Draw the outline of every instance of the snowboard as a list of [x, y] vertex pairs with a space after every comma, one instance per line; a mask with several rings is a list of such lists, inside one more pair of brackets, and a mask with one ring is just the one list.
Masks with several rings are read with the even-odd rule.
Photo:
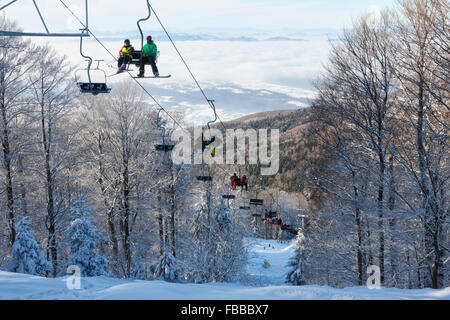
[[149, 76], [139, 77], [135, 76], [132, 78], [137, 79], [142, 79], [157, 78], [169, 78], [172, 76], [170, 75], [165, 75], [161, 76], [161, 75], [159, 76]]

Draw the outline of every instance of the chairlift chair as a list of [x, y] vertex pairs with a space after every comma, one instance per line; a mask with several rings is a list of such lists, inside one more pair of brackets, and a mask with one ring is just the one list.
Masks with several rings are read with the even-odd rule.
[[206, 148], [208, 146], [215, 142], [215, 137], [213, 137], [209, 140], [205, 140], [204, 138], [204, 134], [202, 132], [202, 150], [203, 152]]
[[250, 199], [250, 205], [260, 206], [264, 204], [262, 203], [265, 202], [261, 199]]
[[197, 180], [203, 182], [208, 182], [212, 181], [212, 177], [210, 176], [197, 176]]
[[[207, 125], [209, 131], [210, 129], [210, 125], [216, 122], [218, 118], [218, 117], [214, 103], [216, 101], [208, 99], [208, 102], [210, 106], [213, 110], [215, 118], [214, 120], [208, 122]], [[206, 148], [206, 147], [210, 145], [215, 142], [216, 138], [215, 136], [211, 137], [210, 140], [206, 140], [204, 137], [204, 133], [202, 131], [202, 153]]]
[[174, 145], [169, 145], [163, 144], [161, 145], [155, 145], [155, 148], [157, 151], [168, 152], [172, 151], [174, 149]]
[[[81, 35], [80, 40], [80, 55], [85, 58], [88, 63], [87, 68], [75, 70], [75, 77], [77, 85], [82, 93], [86, 94], [87, 93], [95, 95], [102, 93], [110, 93], [111, 89], [107, 84], [106, 81], [107, 76], [105, 71], [100, 68], [100, 63], [104, 60], [94, 60], [97, 62], [97, 66], [91, 70], [91, 67], [93, 60], [92, 58], [83, 54], [83, 38]], [[104, 78], [104, 82], [92, 82], [91, 75], [91, 71], [97, 71], [103, 73]], [[86, 71], [88, 78], [89, 82], [84, 82], [78, 81], [78, 73], [81, 71]], [[88, 29], [81, 29], [82, 34], [88, 34]]]
[[[148, 15], [145, 17], [137, 21], [137, 26], [139, 30], [141, 37], [141, 50], [135, 50], [132, 55], [132, 58], [129, 63], [127, 67], [128, 70], [129, 66], [130, 65], [134, 65], [138, 67], [141, 65], [142, 51], [144, 44], [144, 34], [140, 25], [141, 23], [149, 20], [151, 16], [152, 9], [149, 0], [147, 0]], [[161, 76], [155, 77], [157, 76], [151, 77], [142, 77], [145, 78], [171, 78], [171, 74], [166, 76]], [[155, 62], [156, 63], [160, 55], [160, 51], [157, 51]], [[145, 65], [149, 65], [149, 63], [145, 63]], [[132, 77], [135, 78], [140, 78], [138, 77]]]
[[158, 151], [165, 152], [169, 152], [173, 150], [174, 149], [174, 145], [172, 144], [166, 144], [165, 141], [165, 129], [163, 125], [161, 125], [160, 120], [160, 114], [162, 110], [160, 108], [157, 114], [156, 121], [157, 128], [161, 129], [162, 131], [162, 144], [159, 144], [155, 145], [155, 149]]
[[79, 87], [81, 93], [89, 93], [95, 95], [97, 95], [101, 93], [110, 93], [111, 89], [111, 88], [106, 85], [106, 83], [95, 83], [77, 82], [77, 86]]
[[235, 195], [222, 195], [223, 200], [224, 199], [229, 199], [227, 200], [231, 199], [235, 199], [236, 198]]

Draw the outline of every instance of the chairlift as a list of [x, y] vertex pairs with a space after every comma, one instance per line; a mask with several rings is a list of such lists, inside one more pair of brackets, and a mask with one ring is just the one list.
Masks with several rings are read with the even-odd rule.
[[160, 122], [160, 114], [162, 110], [160, 108], [157, 114], [156, 121], [157, 128], [161, 129], [162, 131], [162, 144], [155, 145], [155, 149], [158, 151], [165, 152], [169, 152], [173, 150], [174, 149], [174, 145], [172, 144], [166, 144], [165, 141], [165, 128]]
[[261, 199], [250, 199], [250, 205], [260, 206], [264, 204], [262, 203], [265, 202]]
[[197, 180], [203, 182], [208, 182], [212, 181], [212, 177], [210, 176], [197, 176]]
[[224, 199], [229, 199], [227, 200], [231, 199], [235, 199], [236, 198], [235, 195], [222, 195], [223, 200]]
[[[100, 63], [104, 60], [94, 60], [97, 62], [97, 66], [91, 70], [91, 67], [93, 60], [92, 58], [83, 54], [83, 37], [80, 37], [80, 55], [85, 58], [88, 63], [87, 68], [75, 70], [75, 75], [76, 83], [79, 88], [81, 93], [85, 94], [86, 93], [97, 95], [101, 93], [110, 93], [111, 89], [106, 82], [106, 78], [107, 76], [105, 71], [100, 68]], [[104, 78], [104, 82], [92, 82], [91, 75], [91, 71], [97, 71], [103, 73]], [[81, 71], [86, 71], [87, 73], [89, 82], [78, 82], [78, 73]], [[82, 33], [88, 33], [88, 31], [85, 27], [85, 29], [81, 29]]]
[[[148, 15], [144, 18], [138, 20], [137, 22], [137, 26], [139, 30], [141, 37], [141, 50], [135, 50], [133, 53], [132, 58], [129, 63], [127, 67], [127, 69], [129, 69], [129, 65], [134, 65], [138, 67], [139, 68], [141, 64], [142, 54], [142, 50], [144, 46], [144, 35], [140, 24], [143, 22], [147, 21], [150, 19], [152, 10], [149, 0], [147, 0]], [[164, 76], [158, 76], [136, 77], [132, 77], [135, 78], [170, 78], [171, 76], [172, 75], [168, 75]], [[156, 63], [160, 55], [160, 51], [157, 51], [155, 62]], [[150, 65], [149, 63], [145, 63], [145, 65]]]
[[[206, 140], [204, 137], [204, 133], [202, 131], [202, 153], [206, 148], [206, 147], [210, 145], [215, 142], [216, 138], [215, 136], [211, 137], [210, 140]], [[216, 122], [218, 118], [218, 116], [216, 112], [216, 109], [214, 104], [215, 100], [212, 100], [208, 99], [208, 102], [213, 110], [215, 118], [214, 120], [208, 122], [207, 125], [209, 131], [210, 129], [210, 125]]]
[[292, 228], [288, 228], [284, 230], [286, 230], [286, 231], [294, 235], [298, 235], [298, 230]]

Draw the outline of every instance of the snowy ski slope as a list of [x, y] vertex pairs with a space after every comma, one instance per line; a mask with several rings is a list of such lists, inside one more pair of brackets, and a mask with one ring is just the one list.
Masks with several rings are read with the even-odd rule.
[[[112, 299], [127, 300], [132, 299], [141, 300], [145, 299], [156, 300], [276, 300], [341, 299], [354, 300], [377, 299], [443, 299], [450, 300], [450, 288], [439, 290], [426, 289], [420, 290], [405, 290], [384, 288], [371, 290], [365, 287], [356, 287], [339, 289], [323, 286], [305, 286], [297, 287], [283, 285], [287, 261], [293, 253], [293, 244], [289, 243], [282, 244], [275, 241], [267, 241], [259, 239], [248, 239], [250, 259], [248, 267], [248, 271], [252, 285], [214, 283], [216, 284], [177, 284], [160, 281], [149, 281], [118, 279], [104, 277], [82, 278], [81, 282], [82, 290], [69, 290], [66, 285], [66, 277], [50, 279], [27, 275], [0, 271], [0, 299], [14, 300], [19, 299], [93, 299]], [[264, 260], [268, 260], [271, 266], [267, 269], [263, 267]]]

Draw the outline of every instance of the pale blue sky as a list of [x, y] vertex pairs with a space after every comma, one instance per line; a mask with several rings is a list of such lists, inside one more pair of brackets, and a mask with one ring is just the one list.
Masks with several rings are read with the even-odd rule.
[[[348, 26], [353, 18], [368, 10], [372, 11], [395, 4], [396, 0], [195, 0], [191, 1], [181, 0], [152, 0], [151, 3], [163, 21], [170, 30], [179, 32], [208, 31], [220, 30], [225, 31], [247, 30], [272, 31], [276, 32], [282, 30], [299, 31], [311, 29], [341, 29], [344, 25]], [[90, 18], [92, 28], [98, 31], [125, 31], [134, 29], [138, 18], [146, 15], [146, 6], [144, 0], [125, 1], [121, 0], [90, 0]], [[20, 0], [4, 10], [6, 16], [16, 19], [26, 31], [44, 31], [31, 0]], [[76, 27], [70, 19], [68, 13], [57, 0], [36, 0], [39, 5], [51, 31], [58, 31], [67, 30], [70, 25], [75, 31]], [[84, 0], [63, 0], [81, 15], [84, 11]], [[157, 23], [153, 20], [145, 26], [149, 29], [157, 29]], [[0, 0], [0, 6], [5, 4], [11, 0]]]

